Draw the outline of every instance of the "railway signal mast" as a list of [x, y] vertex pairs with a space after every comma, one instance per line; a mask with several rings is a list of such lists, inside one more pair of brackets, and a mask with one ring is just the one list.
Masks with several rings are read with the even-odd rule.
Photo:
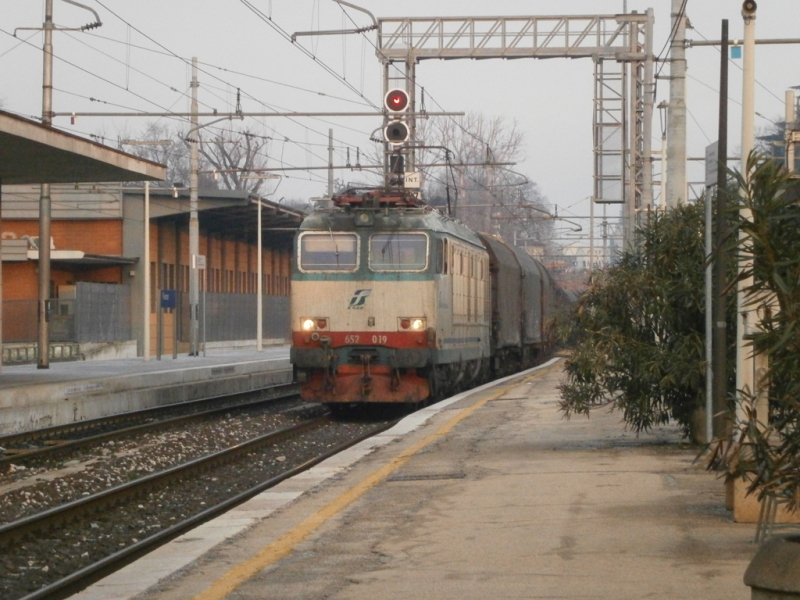
[[387, 91], [384, 97], [384, 107], [386, 112], [384, 120], [385, 124], [383, 130], [385, 145], [385, 185], [391, 187], [404, 187], [406, 155], [409, 149], [405, 147], [411, 136], [411, 130], [405, 120], [408, 116], [408, 110], [410, 102], [409, 94], [403, 89], [395, 88]]

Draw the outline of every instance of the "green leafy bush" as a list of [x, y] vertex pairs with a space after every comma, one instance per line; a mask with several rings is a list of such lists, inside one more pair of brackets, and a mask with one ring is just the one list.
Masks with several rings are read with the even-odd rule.
[[562, 411], [568, 416], [574, 413], [588, 414], [594, 408], [607, 405], [622, 412], [624, 421], [637, 432], [672, 421], [678, 422], [687, 436], [691, 434], [695, 409], [704, 405], [704, 203], [699, 202], [664, 212], [654, 212], [638, 234], [637, 246], [624, 252], [616, 265], [599, 275], [578, 301], [573, 322], [566, 334], [576, 339], [571, 356], [565, 363], [566, 380], [560, 386]]
[[740, 417], [733, 436], [717, 443], [711, 458], [711, 466], [725, 468], [731, 477], [744, 477], [750, 482], [749, 491], [773, 495], [788, 501], [792, 510], [800, 509], [800, 206], [798, 202], [798, 184], [774, 160], [766, 160], [754, 154], [748, 160], [749, 180], [734, 172], [735, 180], [742, 191], [738, 207], [751, 211], [751, 219], [740, 219], [739, 228], [745, 235], [742, 247], [754, 257], [752, 264], [740, 274], [739, 279], [753, 276], [753, 284], [747, 289], [745, 298], [748, 305], [757, 310], [758, 326], [750, 338], [757, 353], [767, 356], [769, 368], [767, 376], [769, 415], [757, 414], [756, 400], [750, 390], [743, 390], [740, 401]]

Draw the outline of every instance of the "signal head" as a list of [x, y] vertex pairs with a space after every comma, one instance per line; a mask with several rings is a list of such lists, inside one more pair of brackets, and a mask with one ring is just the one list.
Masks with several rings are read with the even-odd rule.
[[409, 94], [404, 90], [399, 88], [390, 90], [386, 93], [384, 101], [385, 108], [392, 113], [404, 112], [407, 108], [409, 104]]
[[384, 139], [391, 144], [402, 144], [408, 140], [410, 135], [410, 132], [406, 124], [401, 121], [391, 121], [384, 129]]

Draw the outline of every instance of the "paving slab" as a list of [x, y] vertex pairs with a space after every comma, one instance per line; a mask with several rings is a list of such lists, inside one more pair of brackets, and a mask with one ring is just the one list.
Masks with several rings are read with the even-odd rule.
[[[492, 598], [703, 599], [745, 599], [751, 596], [741, 577], [758, 547], [752, 543], [754, 526], [733, 523], [725, 508], [722, 482], [695, 462], [697, 448], [682, 444], [676, 427], [660, 427], [639, 437], [625, 430], [618, 414], [603, 411], [565, 421], [559, 410], [557, 386], [563, 374], [557, 365], [465, 395], [428, 410], [427, 420], [398, 436], [347, 466], [319, 470], [328, 477], [279, 508], [267, 501], [264, 517], [136, 596], [138, 600], [286, 598], [352, 600], [422, 597], [459, 600]], [[299, 485], [313, 479], [284, 481], [273, 493], [299, 493]]]

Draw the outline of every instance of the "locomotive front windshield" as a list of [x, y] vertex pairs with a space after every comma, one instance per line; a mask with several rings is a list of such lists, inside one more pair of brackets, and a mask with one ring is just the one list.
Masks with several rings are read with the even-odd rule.
[[338, 271], [353, 272], [358, 268], [358, 239], [355, 234], [345, 233], [304, 233], [300, 239], [300, 268], [304, 271]]
[[369, 247], [369, 264], [371, 269], [375, 271], [423, 271], [427, 268], [428, 240], [427, 235], [420, 233], [393, 233], [389, 234], [375, 234], [371, 236]]

